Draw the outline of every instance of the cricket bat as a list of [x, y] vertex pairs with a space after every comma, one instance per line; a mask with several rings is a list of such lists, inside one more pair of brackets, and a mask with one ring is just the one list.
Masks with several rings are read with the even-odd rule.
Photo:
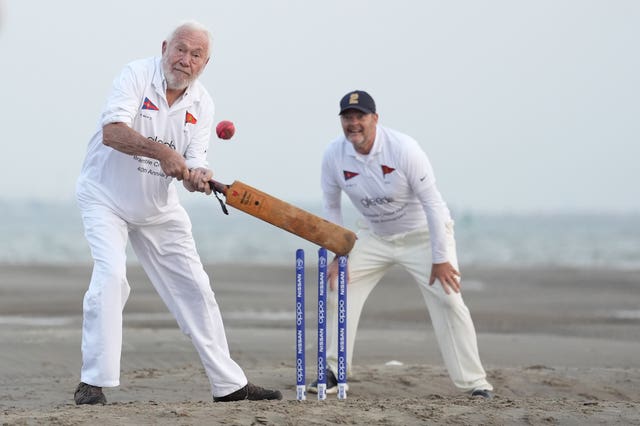
[[[210, 179], [209, 184], [214, 191], [223, 194], [226, 200], [226, 204], [311, 242], [327, 249], [338, 255], [346, 255], [350, 252], [356, 241], [356, 234], [349, 230], [277, 198], [239, 181], [235, 181], [230, 185], [220, 183]], [[220, 201], [224, 211], [228, 214], [221, 199]]]

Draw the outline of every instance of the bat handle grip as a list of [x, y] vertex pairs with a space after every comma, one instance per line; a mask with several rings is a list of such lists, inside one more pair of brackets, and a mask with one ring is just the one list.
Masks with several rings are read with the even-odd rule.
[[209, 180], [210, 187], [216, 192], [217, 192], [226, 196], [226, 193], [229, 186], [225, 184], [223, 184], [214, 180]]
[[220, 193], [226, 196], [227, 188], [228, 190], [228, 185], [223, 184], [214, 180], [210, 180], [209, 183], [211, 187], [213, 190], [215, 196], [218, 200], [224, 214], [227, 215], [229, 214], [224, 201], [219, 197], [218, 198], [218, 193]]

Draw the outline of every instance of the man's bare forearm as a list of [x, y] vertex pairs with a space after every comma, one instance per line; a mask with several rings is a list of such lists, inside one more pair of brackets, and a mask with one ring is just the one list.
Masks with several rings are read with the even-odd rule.
[[103, 131], [103, 144], [123, 153], [131, 155], [138, 155], [150, 158], [161, 160], [168, 154], [166, 150], [172, 150], [168, 146], [149, 140], [123, 123], [111, 123], [104, 126]]

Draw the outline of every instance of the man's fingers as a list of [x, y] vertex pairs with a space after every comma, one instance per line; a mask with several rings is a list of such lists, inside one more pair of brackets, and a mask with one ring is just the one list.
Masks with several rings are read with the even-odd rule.
[[204, 170], [204, 175], [203, 179], [208, 183], [213, 177], [213, 173], [211, 170], [207, 169]]
[[190, 174], [189, 178], [192, 185], [195, 190], [199, 192], [203, 192], [209, 195], [213, 192], [213, 189], [209, 183], [213, 175], [212, 171], [208, 169], [204, 168], [199, 168], [195, 169], [190, 169]]
[[433, 285], [436, 281], [439, 281], [443, 288], [446, 294], [450, 294], [452, 289], [456, 293], [460, 292], [460, 288], [459, 280], [455, 276], [450, 278], [445, 277], [437, 278], [433, 275], [432, 275], [429, 282], [429, 285]]
[[450, 281], [450, 286], [453, 290], [454, 292], [459, 293], [460, 291], [460, 287], [459, 282], [455, 279], [454, 279]]
[[210, 183], [209, 185], [208, 180], [205, 184], [204, 189], [204, 191], [206, 195], [210, 195], [212, 193], [212, 189]]
[[459, 281], [455, 275], [454, 275], [447, 278], [446, 281], [448, 285], [448, 287], [452, 289], [455, 293], [459, 293], [460, 291], [460, 286]]
[[206, 194], [206, 195], [210, 195], [212, 193], [212, 189], [210, 184], [209, 182], [214, 174], [209, 170], [207, 169], [200, 169], [202, 173], [201, 176], [201, 181], [200, 190]]
[[433, 285], [436, 280], [440, 282], [446, 294], [450, 294], [451, 289], [456, 293], [459, 293], [461, 288], [460, 283], [460, 274], [457, 269], [452, 266], [448, 261], [444, 263], [436, 264], [432, 264], [431, 277], [430, 275], [429, 285]]

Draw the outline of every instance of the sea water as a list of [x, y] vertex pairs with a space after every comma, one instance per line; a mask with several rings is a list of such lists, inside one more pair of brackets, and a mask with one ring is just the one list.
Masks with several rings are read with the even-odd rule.
[[[465, 212], [454, 212], [455, 230], [460, 265], [499, 266], [547, 266], [640, 269], [640, 214], [485, 214]], [[80, 215], [75, 202], [14, 201], [0, 200], [0, 211], [3, 217], [0, 223], [0, 263], [19, 264], [41, 263], [48, 264], [83, 264], [92, 262], [84, 236]], [[194, 237], [204, 263], [228, 263], [293, 265], [292, 257], [298, 247], [314, 253], [317, 247], [287, 232], [231, 208], [228, 216], [223, 214], [216, 200], [207, 198], [196, 202], [184, 202], [192, 221]], [[359, 219], [356, 211], [345, 209], [345, 226], [355, 230]], [[320, 214], [320, 205], [298, 205], [315, 214]], [[136, 263], [135, 255], [129, 250], [129, 261]]]

